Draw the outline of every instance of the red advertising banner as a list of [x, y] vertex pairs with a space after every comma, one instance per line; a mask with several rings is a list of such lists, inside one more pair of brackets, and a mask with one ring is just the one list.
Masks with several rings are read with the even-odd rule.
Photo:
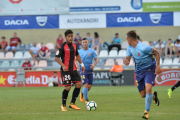
[[[55, 71], [28, 71], [26, 72], [25, 73], [25, 86], [28, 87], [47, 87], [49, 84], [49, 77], [50, 79], [53, 75], [53, 72]], [[16, 76], [16, 72], [0, 72], [0, 87], [11, 87], [15, 86]], [[61, 77], [60, 72], [57, 72], [58, 78], [60, 79]]]
[[[169, 85], [173, 85], [178, 81], [180, 81], [180, 77], [179, 79], [180, 73], [180, 69], [163, 69], [163, 74], [161, 76], [157, 75], [155, 79], [155, 85], [158, 86]], [[136, 75], [134, 74], [135, 78], [134, 76], [135, 79], [134, 80], [134, 85], [136, 85]]]

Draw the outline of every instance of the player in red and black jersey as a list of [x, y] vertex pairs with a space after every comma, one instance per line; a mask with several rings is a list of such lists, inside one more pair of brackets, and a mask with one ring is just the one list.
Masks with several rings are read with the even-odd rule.
[[[71, 88], [71, 83], [75, 83], [75, 88], [73, 92], [71, 103], [70, 102], [69, 108], [72, 108], [76, 110], [80, 110], [81, 109], [76, 106], [75, 105], [76, 98], [78, 97], [80, 91], [81, 85], [81, 79], [79, 73], [78, 73], [75, 65], [75, 61], [77, 59], [79, 63], [80, 63], [82, 67], [82, 70], [84, 73], [85, 69], [84, 65], [82, 62], [81, 58], [79, 54], [76, 46], [73, 42], [73, 31], [71, 30], [67, 30], [65, 33], [66, 42], [65, 42], [61, 45], [56, 53], [55, 58], [55, 59], [61, 66], [61, 72], [62, 82], [62, 86], [65, 86], [65, 88], [63, 92], [62, 93], [62, 105], [61, 107], [62, 111], [67, 111], [66, 106], [66, 102], [68, 95], [69, 92]], [[59, 59], [60, 57], [61, 59], [61, 60]], [[75, 58], [76, 56], [76, 59]]]

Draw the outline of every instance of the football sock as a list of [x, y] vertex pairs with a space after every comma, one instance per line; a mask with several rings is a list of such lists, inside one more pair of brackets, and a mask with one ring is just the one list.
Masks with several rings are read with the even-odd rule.
[[88, 100], [88, 88], [83, 87], [83, 91], [82, 92], [85, 98], [85, 100]]
[[75, 103], [77, 97], [78, 97], [80, 90], [80, 88], [77, 88], [75, 87], [73, 92], [72, 97], [71, 103]]
[[151, 92], [150, 94], [146, 94], [145, 103], [145, 110], [149, 112], [153, 98], [153, 94]]
[[90, 91], [90, 89], [87, 90]]
[[180, 81], [178, 81], [171, 89], [172, 91], [178, 87], [180, 86]]
[[63, 106], [66, 106], [66, 101], [68, 96], [69, 90], [68, 92], [65, 88], [64, 91], [62, 93], [62, 102]]

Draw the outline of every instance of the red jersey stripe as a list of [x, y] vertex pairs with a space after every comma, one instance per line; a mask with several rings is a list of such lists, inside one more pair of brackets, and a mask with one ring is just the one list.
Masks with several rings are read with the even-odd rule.
[[72, 44], [74, 48], [74, 56], [73, 67], [73, 71], [77, 70], [76, 69], [75, 63], [76, 61], [75, 62], [76, 58], [75, 60], [76, 56], [76, 45], [74, 44]]
[[67, 68], [68, 72], [69, 71], [69, 67], [70, 55], [70, 50], [68, 44], [65, 44], [64, 49], [65, 56], [64, 57], [64, 63]]

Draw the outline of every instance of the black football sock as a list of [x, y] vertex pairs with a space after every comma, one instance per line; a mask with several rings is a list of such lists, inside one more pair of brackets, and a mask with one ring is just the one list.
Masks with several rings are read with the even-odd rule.
[[75, 103], [77, 97], [78, 97], [80, 90], [80, 88], [77, 88], [75, 87], [73, 92], [72, 97], [71, 103]]
[[62, 102], [63, 106], [66, 106], [66, 101], [68, 96], [69, 90], [68, 92], [65, 88], [64, 91], [62, 93]]
[[180, 86], [180, 81], [179, 81], [171, 88], [173, 92], [174, 88], [175, 89]]

